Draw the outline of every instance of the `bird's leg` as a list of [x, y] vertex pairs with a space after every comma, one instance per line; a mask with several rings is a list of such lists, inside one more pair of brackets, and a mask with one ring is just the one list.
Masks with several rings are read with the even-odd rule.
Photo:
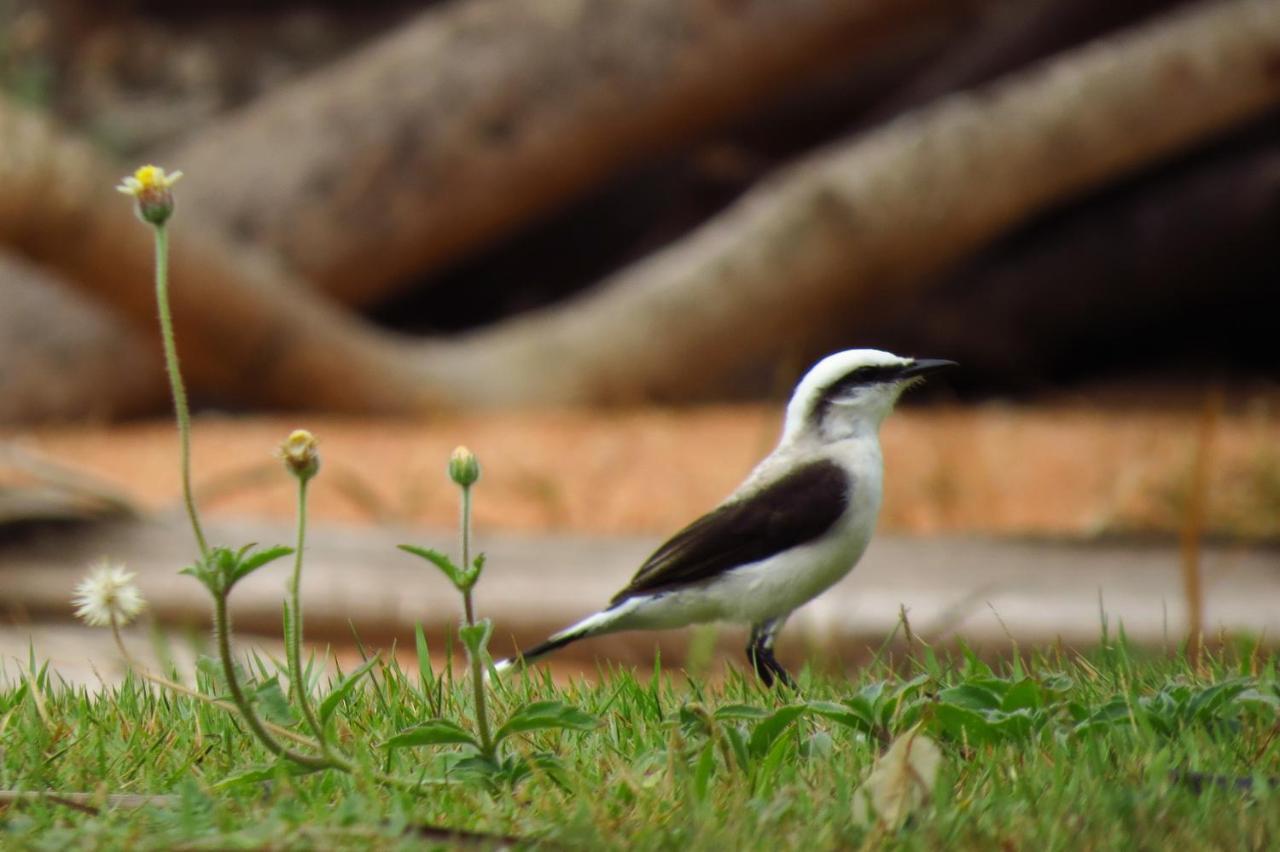
[[778, 617], [752, 626], [749, 642], [745, 652], [759, 678], [767, 686], [773, 686], [775, 679], [791, 689], [796, 689], [794, 680], [777, 660], [773, 652], [774, 639], [785, 621], [785, 617]]

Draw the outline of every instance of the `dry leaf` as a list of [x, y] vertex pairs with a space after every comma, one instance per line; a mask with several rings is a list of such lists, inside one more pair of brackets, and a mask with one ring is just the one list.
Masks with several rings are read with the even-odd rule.
[[880, 756], [870, 774], [854, 794], [853, 813], [856, 822], [869, 825], [874, 818], [886, 830], [897, 830], [912, 812], [922, 806], [931, 798], [942, 762], [942, 752], [935, 742], [920, 731], [920, 726], [916, 725], [894, 741], [886, 752]]

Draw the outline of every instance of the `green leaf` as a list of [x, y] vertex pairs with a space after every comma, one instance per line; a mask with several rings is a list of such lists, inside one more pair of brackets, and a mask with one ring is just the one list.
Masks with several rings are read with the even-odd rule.
[[529, 704], [516, 710], [494, 736], [495, 744], [513, 734], [549, 729], [560, 729], [584, 731], [597, 727], [600, 723], [596, 717], [584, 712], [577, 708], [558, 701], [542, 701]]
[[428, 645], [422, 625], [419, 621], [415, 626], [415, 645], [420, 677], [420, 686], [424, 695], [429, 694], [434, 680], [434, 674], [430, 658]]
[[724, 728], [723, 732], [731, 747], [740, 770], [744, 772], [749, 771], [751, 761], [747, 746], [746, 739], [741, 729], [737, 726], [730, 725]]
[[871, 720], [858, 713], [854, 712], [849, 706], [826, 701], [809, 701], [808, 706], [809, 710], [815, 714], [857, 731], [865, 733], [873, 732], [875, 726]]
[[447, 577], [454, 586], [460, 590], [465, 590], [465, 577], [462, 571], [444, 554], [433, 549], [404, 544], [397, 547], [405, 552], [415, 555], [432, 563]]
[[460, 570], [460, 582], [459, 589], [463, 591], [470, 590], [477, 584], [483, 569], [485, 562], [485, 556], [482, 552], [473, 560], [473, 564]]
[[526, 760], [522, 758], [517, 759], [522, 765], [520, 774], [511, 773], [511, 783], [515, 783], [519, 778], [531, 773], [535, 770], [547, 777], [558, 786], [567, 791], [571, 788], [569, 773], [566, 766], [556, 755], [546, 752], [536, 752]]
[[991, 728], [1001, 739], [1008, 740], [1022, 739], [1029, 735], [1037, 726], [1037, 719], [1032, 710], [1025, 708], [1020, 708], [1012, 712], [996, 711], [991, 711], [984, 715]]
[[701, 736], [708, 736], [711, 731], [711, 721], [704, 708], [696, 704], [681, 706], [678, 712], [678, 716], [683, 733], [686, 737]]
[[1118, 724], [1129, 724], [1132, 720], [1130, 707], [1123, 698], [1115, 698], [1096, 710], [1087, 718], [1076, 725], [1075, 733], [1082, 733], [1109, 728]]
[[350, 673], [341, 678], [335, 687], [321, 701], [319, 707], [319, 719], [322, 728], [326, 726], [330, 718], [346, 696], [350, 694], [361, 677], [368, 673], [377, 662], [380, 657], [375, 656], [368, 659]]
[[472, 625], [463, 625], [459, 630], [459, 635], [469, 654], [473, 657], [482, 657], [487, 648], [494, 627], [490, 619], [484, 618]]
[[1068, 693], [1074, 686], [1074, 682], [1072, 678], [1064, 673], [1056, 672], [1042, 676], [1041, 685], [1044, 689], [1054, 693], [1063, 694]]
[[805, 759], [825, 760], [830, 758], [834, 752], [835, 744], [830, 734], [820, 730], [812, 733], [801, 745], [799, 753]]
[[286, 546], [278, 546], [247, 556], [249, 550], [257, 545], [246, 545], [236, 556], [232, 566], [226, 587], [228, 591], [237, 582], [262, 567], [280, 558], [294, 553], [294, 549]]
[[788, 745], [786, 740], [780, 738], [775, 741], [764, 755], [755, 779], [755, 787], [758, 794], [770, 790], [776, 790], [777, 786], [774, 781], [788, 753]]
[[974, 683], [964, 683], [957, 686], [942, 690], [937, 697], [943, 705], [952, 705], [970, 710], [979, 711], [1001, 708], [1002, 697], [992, 690]]
[[693, 772], [693, 792], [697, 801], [702, 802], [706, 800], [711, 778], [714, 772], [715, 762], [714, 744], [708, 741], [701, 751], [698, 762]]
[[774, 742], [782, 733], [789, 726], [807, 710], [807, 706], [803, 704], [795, 704], [782, 707], [760, 722], [753, 729], [747, 745], [752, 755], [758, 758], [763, 756], [767, 753]]
[[714, 714], [714, 718], [719, 721], [734, 720], [749, 720], [753, 721], [765, 718], [769, 715], [768, 709], [750, 705], [732, 704], [719, 707]]
[[320, 771], [316, 768], [306, 766], [287, 760], [281, 760], [271, 765], [248, 770], [225, 778], [211, 785], [212, 789], [225, 789], [248, 784], [267, 782], [284, 777], [298, 777]]
[[217, 596], [221, 594], [223, 590], [221, 584], [220, 576], [201, 561], [179, 570], [179, 574], [190, 576], [200, 581], [212, 595]]
[[1255, 688], [1249, 688], [1238, 694], [1235, 699], [1237, 703], [1258, 708], [1265, 707], [1274, 711], [1280, 709], [1280, 698], [1273, 694], [1263, 692]]
[[1188, 711], [1192, 718], [1198, 721], [1208, 721], [1222, 708], [1251, 686], [1253, 681], [1249, 678], [1238, 678], [1224, 681], [1208, 686], [1193, 696], [1188, 704]]
[[1028, 677], [1015, 682], [1004, 695], [1000, 707], [1001, 711], [1010, 712], [1022, 709], [1034, 710], [1043, 706], [1043, 699], [1041, 687], [1034, 679]]
[[269, 679], [258, 684], [253, 691], [253, 702], [261, 711], [263, 716], [273, 723], [284, 726], [292, 725], [296, 720], [288, 701], [279, 683], [278, 677], [273, 676]]
[[1000, 737], [987, 718], [977, 711], [955, 704], [939, 703], [934, 708], [934, 722], [940, 732], [952, 738], [974, 744], [988, 744], [998, 741]]
[[388, 750], [425, 745], [467, 744], [479, 749], [479, 744], [471, 734], [457, 724], [444, 719], [437, 718], [407, 728], [391, 737], [383, 744]]

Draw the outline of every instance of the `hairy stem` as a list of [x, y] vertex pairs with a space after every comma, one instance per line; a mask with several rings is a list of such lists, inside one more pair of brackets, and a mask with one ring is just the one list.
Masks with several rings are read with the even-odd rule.
[[233, 702], [252, 732], [272, 754], [288, 759], [303, 766], [316, 769], [331, 768], [351, 769], [346, 765], [328, 756], [307, 755], [285, 747], [268, 732], [244, 694], [236, 674], [230, 646], [230, 631], [226, 595], [221, 593], [214, 596], [214, 631], [225, 679]]
[[[468, 646], [468, 651], [478, 731], [481, 741], [482, 749], [486, 756], [492, 757], [494, 752], [487, 712], [482, 655], [483, 649], [473, 654]], [[471, 571], [470, 548], [471, 499], [470, 486], [462, 485], [460, 525], [462, 571], [466, 574]], [[472, 587], [469, 583], [461, 589], [463, 598], [465, 618], [468, 626], [474, 626], [475, 622], [472, 595]]]
[[[461, 567], [464, 574], [468, 573], [472, 568], [470, 558], [470, 529], [471, 499], [470, 486], [464, 486], [460, 488], [462, 493], [460, 517], [461, 557]], [[469, 626], [474, 625], [474, 610], [470, 583], [462, 590], [466, 622]]]
[[188, 402], [180, 370], [168, 294], [168, 233], [166, 227], [162, 224], [154, 226], [155, 244], [155, 274], [156, 296], [166, 368], [171, 388], [180, 440], [181, 475], [184, 504], [202, 557], [208, 557], [208, 545], [200, 522], [191, 484], [190, 445], [191, 424]]
[[306, 533], [308, 478], [298, 476], [298, 517], [294, 567], [288, 590], [291, 615], [288, 625], [291, 629], [285, 638], [288, 665], [292, 688], [296, 700], [308, 725], [321, 745], [322, 751], [331, 759], [335, 757], [325, 738], [324, 730], [313, 708], [301, 665], [302, 613], [300, 602], [300, 582]]
[[[180, 683], [150, 672], [135, 658], [129, 652], [123, 642], [118, 623], [113, 619], [111, 627], [116, 646], [130, 671], [147, 681], [176, 693], [198, 700], [227, 712], [237, 712], [238, 708], [234, 704], [214, 698]], [[316, 748], [318, 743], [311, 739], [286, 728], [264, 721], [263, 726], [273, 734], [292, 740], [300, 745]]]

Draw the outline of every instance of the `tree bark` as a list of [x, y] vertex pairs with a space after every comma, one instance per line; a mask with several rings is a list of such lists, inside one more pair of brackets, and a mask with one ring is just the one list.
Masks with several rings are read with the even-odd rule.
[[288, 86], [156, 156], [164, 165], [185, 170], [184, 202], [244, 240], [276, 249], [299, 275], [346, 304], [369, 305], [501, 233], [563, 202], [624, 167], [757, 107], [762, 101], [835, 60], [870, 50], [888, 29], [920, 28], [939, 18], [961, 17], [976, 0], [960, 4], [931, 0], [736, 0], [728, 3], [679, 0], [468, 0], [431, 9], [363, 51]]

